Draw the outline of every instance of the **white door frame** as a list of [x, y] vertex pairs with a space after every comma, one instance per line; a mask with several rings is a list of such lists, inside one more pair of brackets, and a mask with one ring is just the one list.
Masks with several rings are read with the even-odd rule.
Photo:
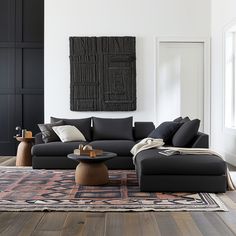
[[210, 67], [210, 39], [208, 38], [198, 38], [192, 37], [194, 38], [174, 37], [156, 37], [155, 40], [156, 49], [155, 54], [155, 82], [154, 87], [155, 101], [154, 105], [155, 105], [154, 109], [155, 113], [155, 120], [157, 124], [157, 95], [158, 97], [157, 90], [157, 80], [159, 80], [159, 61], [160, 43], [169, 43], [167, 42], [175, 43], [173, 42], [180, 43], [203, 43], [204, 56], [204, 60], [203, 64], [204, 68], [204, 80], [203, 84], [204, 88], [203, 108], [204, 124], [203, 129], [204, 133], [206, 133], [210, 135], [211, 131], [211, 88]]

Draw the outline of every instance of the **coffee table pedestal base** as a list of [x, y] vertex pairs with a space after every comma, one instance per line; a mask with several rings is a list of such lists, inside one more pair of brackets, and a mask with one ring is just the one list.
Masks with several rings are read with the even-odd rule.
[[75, 176], [75, 181], [77, 184], [86, 185], [103, 185], [108, 183], [109, 182], [108, 171], [107, 166], [103, 163], [89, 163], [83, 162], [81, 161], [77, 167], [76, 169]]

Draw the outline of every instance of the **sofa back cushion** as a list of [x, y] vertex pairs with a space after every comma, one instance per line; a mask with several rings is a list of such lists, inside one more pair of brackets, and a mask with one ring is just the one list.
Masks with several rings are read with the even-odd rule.
[[186, 147], [193, 139], [198, 133], [199, 126], [200, 124], [200, 120], [198, 119], [193, 119], [195, 120], [191, 120], [184, 123], [182, 125], [177, 131], [174, 135], [172, 139], [172, 142], [173, 146], [180, 147]]
[[155, 128], [154, 123], [152, 122], [135, 122], [134, 125], [134, 139], [136, 140], [140, 140], [148, 137], [148, 136]]
[[133, 140], [133, 136], [132, 129], [133, 118], [131, 117], [118, 119], [106, 118], [101, 118], [93, 117], [93, 139], [96, 140]]
[[70, 125], [74, 126], [81, 131], [81, 132], [84, 136], [87, 141], [91, 141], [92, 137], [91, 136], [91, 118], [75, 119], [69, 119], [59, 118], [51, 117], [51, 123], [53, 123], [59, 120], [63, 120], [64, 124], [66, 125]]

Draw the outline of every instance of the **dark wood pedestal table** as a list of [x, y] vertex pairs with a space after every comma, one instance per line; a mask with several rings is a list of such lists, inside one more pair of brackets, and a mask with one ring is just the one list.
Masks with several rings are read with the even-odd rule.
[[69, 158], [79, 162], [75, 172], [75, 181], [77, 184], [86, 185], [102, 185], [107, 184], [109, 180], [107, 166], [103, 163], [106, 161], [118, 155], [115, 153], [107, 152], [103, 152], [103, 154], [99, 156], [93, 157], [79, 155], [73, 154], [69, 154], [68, 157]]
[[16, 140], [20, 142], [17, 149], [16, 166], [32, 166], [31, 148], [33, 144], [34, 141], [34, 137], [30, 138], [16, 137]]

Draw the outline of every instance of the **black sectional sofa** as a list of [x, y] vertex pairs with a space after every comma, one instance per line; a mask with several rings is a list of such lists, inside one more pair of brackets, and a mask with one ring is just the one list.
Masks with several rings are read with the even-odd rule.
[[[106, 162], [108, 169], [136, 169], [141, 191], [166, 191], [173, 192], [177, 191], [186, 192], [226, 192], [226, 163], [218, 157], [209, 155], [184, 155], [164, 156], [156, 149], [145, 150], [137, 154], [135, 165], [133, 163], [132, 155], [130, 152], [131, 148], [138, 142], [149, 135], [155, 128], [153, 122], [135, 122], [132, 128], [132, 117], [124, 119], [108, 119], [94, 118], [91, 127], [91, 119], [66, 119], [52, 118], [50, 122], [55, 122], [62, 119], [65, 124], [74, 125], [85, 132], [86, 142], [73, 142], [63, 143], [59, 141], [44, 143], [42, 139], [42, 133], [36, 135], [35, 145], [32, 148], [32, 166], [36, 169], [40, 168], [51, 169], [74, 169], [78, 164], [67, 157], [67, 154], [72, 153], [75, 148], [78, 148], [79, 144], [89, 144], [94, 148], [117, 153], [118, 156]], [[185, 147], [208, 148], [208, 135], [203, 133], [198, 132]]]
[[[79, 144], [87, 144], [92, 145], [93, 148], [116, 153], [118, 156], [107, 161], [106, 164], [109, 169], [135, 169], [130, 151], [133, 146], [142, 139], [148, 136], [151, 131], [155, 129], [153, 122], [135, 122], [133, 127], [132, 117], [129, 118], [121, 119], [105, 119], [95, 118], [93, 120], [93, 126], [91, 126], [91, 118], [85, 119], [62, 119], [66, 124], [74, 125], [84, 132], [87, 142], [81, 142], [81, 141], [62, 143], [64, 142], [59, 141], [44, 143], [42, 139], [42, 133], [38, 133], [35, 137], [35, 144], [32, 148], [32, 164], [33, 168], [38, 169], [42, 168], [49, 169], [74, 169], [78, 163], [66, 157], [69, 153], [73, 153], [73, 150], [79, 147]], [[61, 119], [53, 118], [50, 121], [55, 122]], [[115, 125], [110, 123], [110, 121], [116, 123]], [[83, 129], [81, 129], [81, 124], [83, 125]]]

